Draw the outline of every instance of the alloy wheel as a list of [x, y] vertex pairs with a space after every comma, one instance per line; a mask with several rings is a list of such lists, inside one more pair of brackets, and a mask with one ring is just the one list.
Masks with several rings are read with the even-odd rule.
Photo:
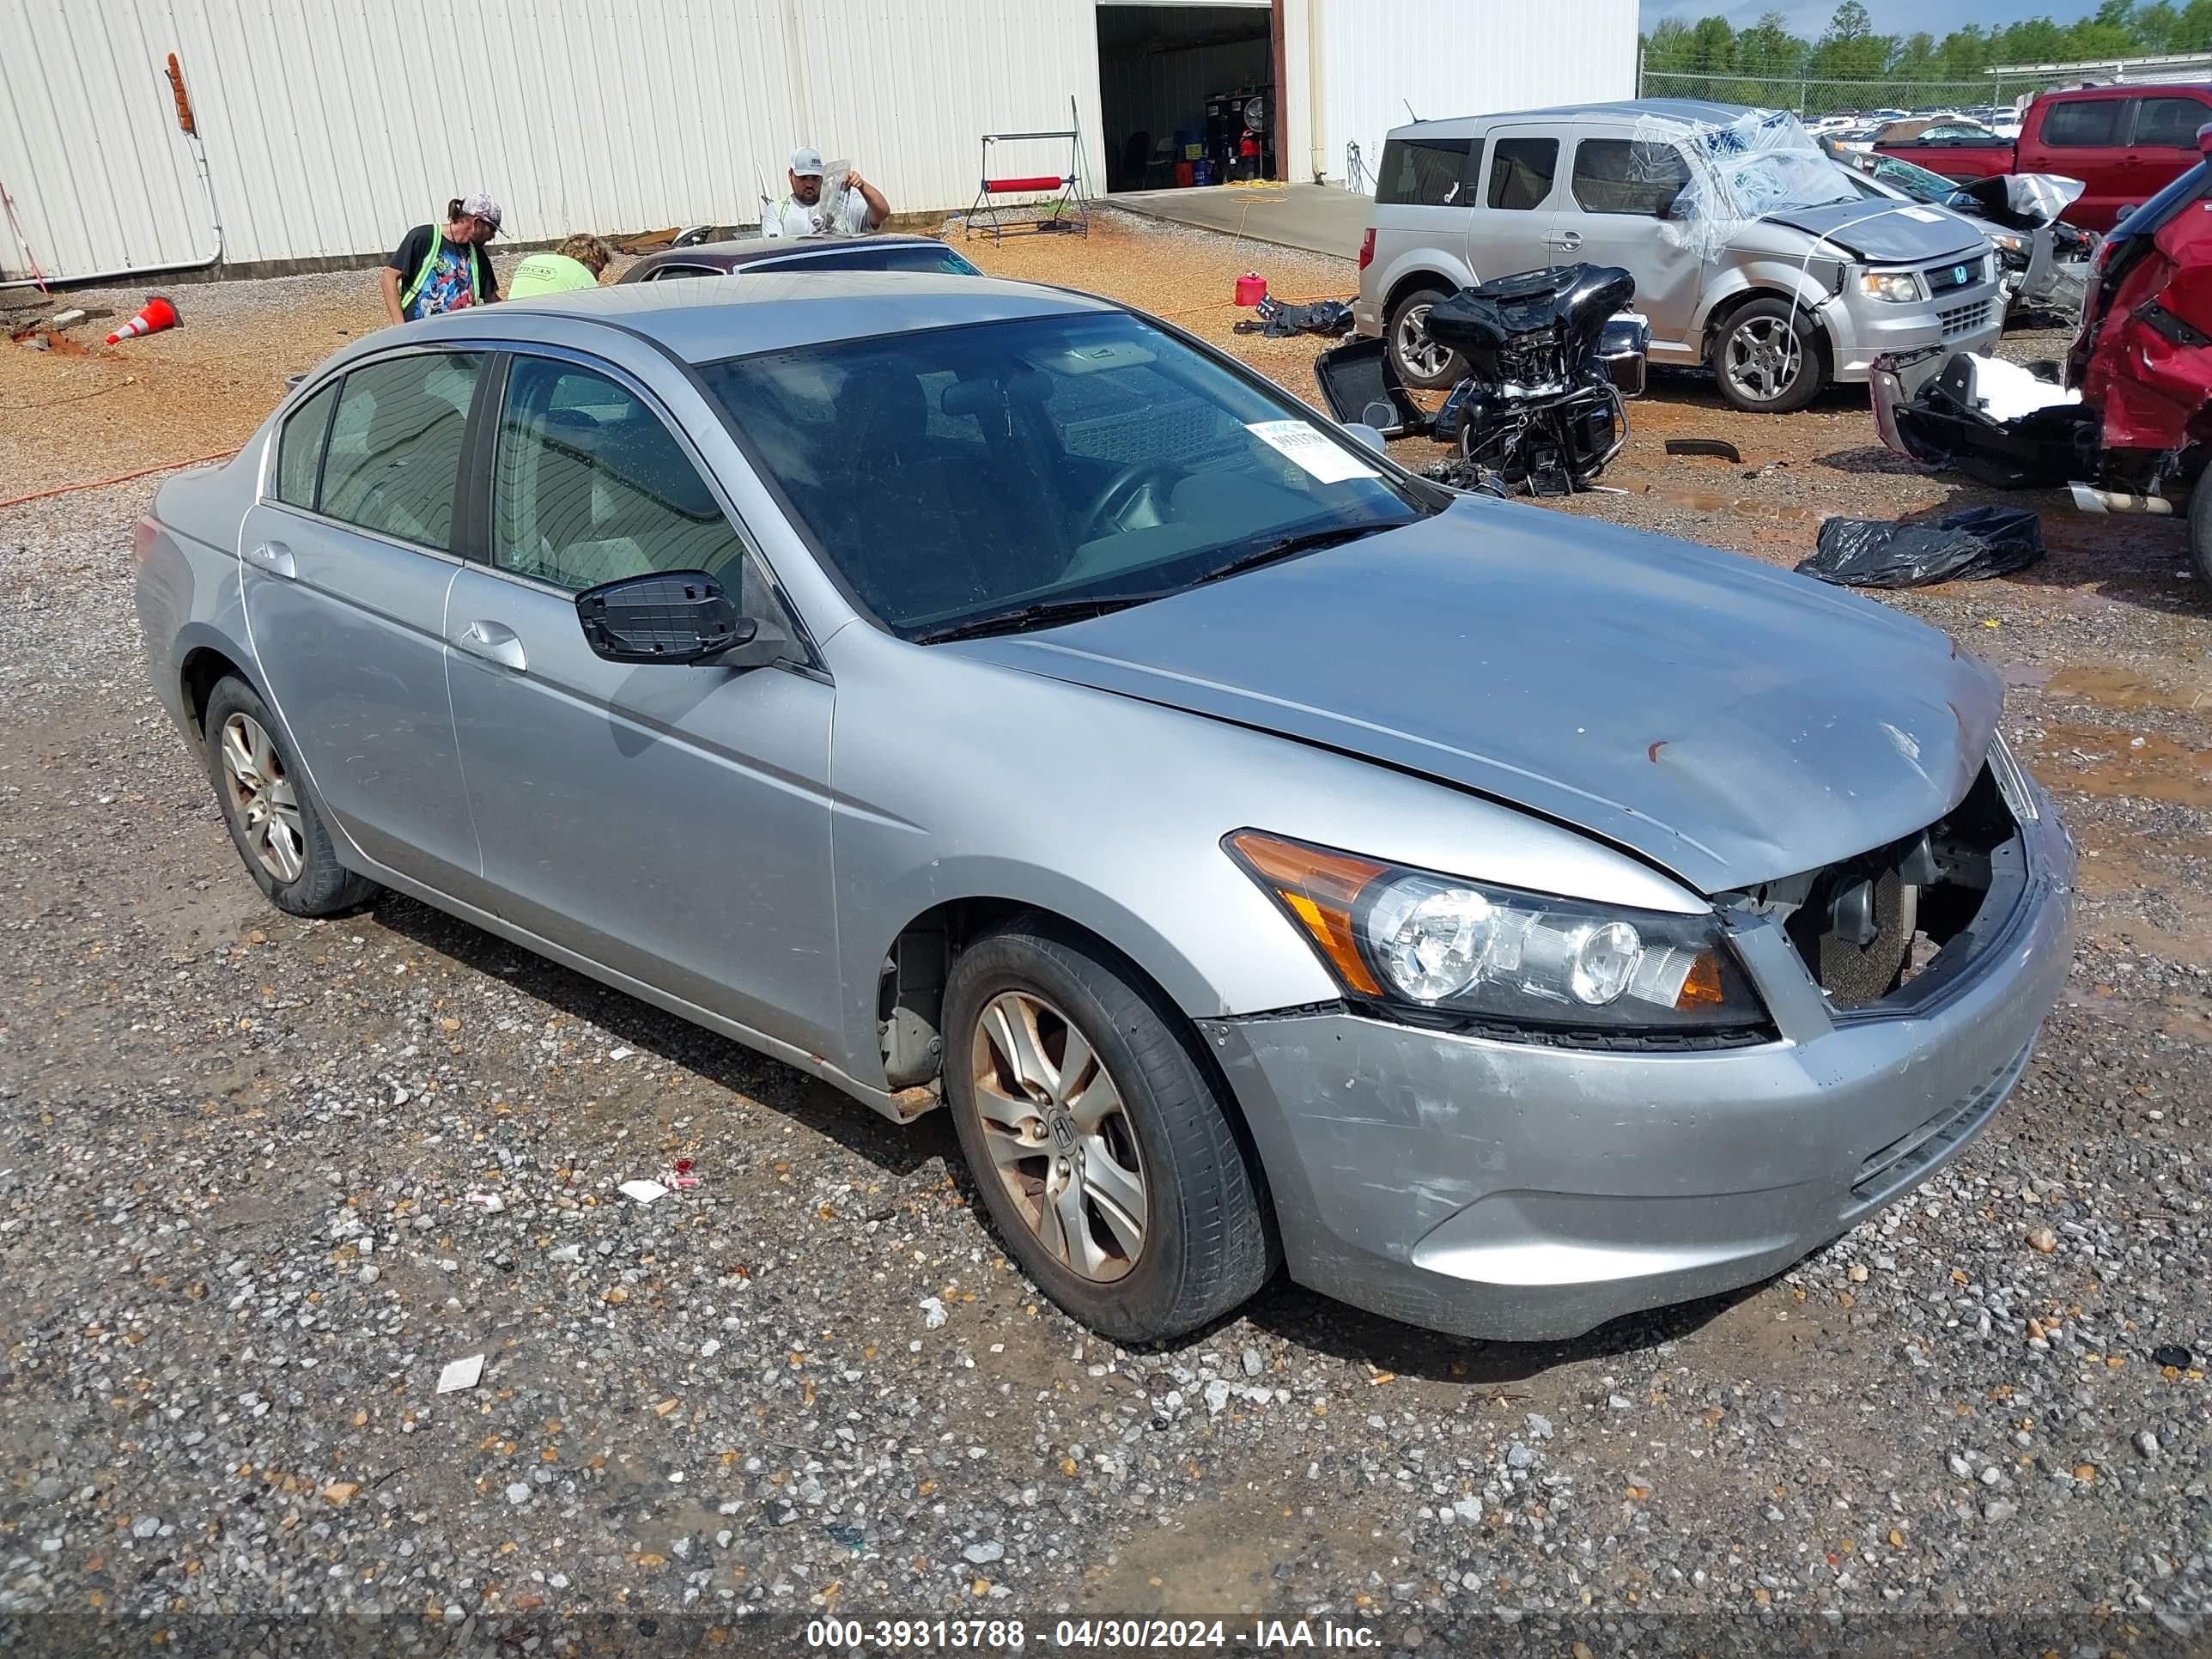
[[1396, 324], [1396, 344], [1400, 362], [1425, 380], [1442, 374], [1450, 354], [1431, 337], [1425, 326], [1431, 307], [1426, 303], [1407, 306], [1399, 314]]
[[234, 712], [222, 726], [219, 747], [225, 790], [247, 845], [262, 867], [280, 883], [298, 880], [305, 866], [304, 839], [298, 793], [264, 726], [247, 714]]
[[1085, 1280], [1107, 1284], [1127, 1276], [1142, 1255], [1148, 1218], [1148, 1191], [1142, 1157], [1120, 1091], [1089, 1041], [1064, 1012], [1035, 993], [1010, 990], [991, 1000], [976, 1022], [971, 1058], [975, 1101], [991, 1166], [988, 1177], [1000, 1181], [1022, 1218], [1054, 1260]]
[[1793, 327], [1782, 319], [1764, 316], [1750, 319], [1738, 325], [1728, 337], [1723, 370], [1747, 401], [1771, 403], [1784, 396], [1795, 383], [1802, 366], [1803, 345]]

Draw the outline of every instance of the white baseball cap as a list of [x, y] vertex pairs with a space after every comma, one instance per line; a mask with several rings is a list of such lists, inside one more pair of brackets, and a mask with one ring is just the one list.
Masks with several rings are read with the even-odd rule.
[[819, 150], [811, 147], [802, 146], [793, 150], [790, 159], [789, 170], [793, 176], [824, 177], [826, 171]]

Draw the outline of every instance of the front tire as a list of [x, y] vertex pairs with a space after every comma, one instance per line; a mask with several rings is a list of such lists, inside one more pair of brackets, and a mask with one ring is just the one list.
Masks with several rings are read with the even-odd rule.
[[1440, 290], [1423, 288], [1404, 296], [1389, 311], [1385, 325], [1386, 349], [1393, 367], [1407, 386], [1425, 391], [1452, 387], [1468, 374], [1468, 365], [1462, 354], [1437, 345], [1427, 334], [1425, 322], [1430, 309], [1448, 296]]
[[255, 690], [241, 678], [228, 675], [216, 684], [207, 701], [204, 727], [211, 778], [226, 826], [248, 872], [272, 903], [290, 915], [320, 917], [357, 908], [380, 890], [375, 884], [346, 869], [337, 859], [327, 829], [270, 713]]
[[1724, 398], [1737, 409], [1753, 413], [1786, 413], [1802, 409], [1819, 393], [1827, 376], [1814, 323], [1801, 307], [1780, 299], [1768, 298], [1752, 301], [1733, 313], [1714, 335], [1708, 360]]
[[1264, 1285], [1276, 1262], [1258, 1170], [1201, 1064], [1182, 1018], [1129, 964], [1040, 917], [1026, 915], [976, 940], [953, 963], [945, 994], [945, 1091], [963, 1152], [993, 1225], [1024, 1273], [1073, 1318], [1119, 1343], [1150, 1343], [1181, 1335], [1231, 1312]]

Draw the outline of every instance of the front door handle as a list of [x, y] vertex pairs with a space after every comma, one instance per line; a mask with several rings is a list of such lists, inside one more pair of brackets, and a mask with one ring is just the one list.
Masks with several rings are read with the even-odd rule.
[[247, 562], [267, 574], [289, 580], [296, 579], [296, 568], [291, 551], [287, 545], [280, 542], [270, 542], [250, 546], [244, 556]]
[[514, 671], [524, 671], [526, 666], [526, 653], [514, 629], [496, 621], [481, 619], [471, 622], [452, 641], [458, 648], [474, 656]]
[[1553, 234], [1548, 240], [1550, 245], [1561, 249], [1571, 251], [1580, 247], [1582, 239], [1579, 234], [1570, 230]]

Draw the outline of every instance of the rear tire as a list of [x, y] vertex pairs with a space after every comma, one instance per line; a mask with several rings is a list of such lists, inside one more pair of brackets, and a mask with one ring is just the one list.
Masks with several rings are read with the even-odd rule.
[[1739, 410], [1754, 413], [1786, 413], [1802, 409], [1820, 392], [1827, 376], [1815, 325], [1802, 309], [1782, 299], [1763, 298], [1749, 301], [1733, 313], [1714, 334], [1707, 359], [1725, 399]]
[[1425, 287], [1404, 296], [1390, 309], [1385, 322], [1384, 338], [1391, 364], [1407, 386], [1424, 390], [1446, 389], [1457, 384], [1468, 372], [1463, 355], [1437, 346], [1427, 336], [1425, 324], [1428, 310], [1448, 296], [1442, 291]]
[[1199, 1059], [1187, 1024], [1134, 969], [1093, 944], [1032, 914], [975, 940], [952, 963], [944, 999], [945, 1088], [964, 1154], [995, 1231], [1030, 1280], [1076, 1321], [1121, 1343], [1152, 1343], [1180, 1335], [1231, 1312], [1264, 1285], [1277, 1261], [1259, 1173]]
[[261, 697], [243, 678], [228, 675], [216, 684], [207, 699], [204, 726], [210, 777], [227, 828], [248, 872], [276, 908], [295, 915], [325, 917], [357, 908], [380, 890], [375, 884], [342, 866], [301, 772]]

